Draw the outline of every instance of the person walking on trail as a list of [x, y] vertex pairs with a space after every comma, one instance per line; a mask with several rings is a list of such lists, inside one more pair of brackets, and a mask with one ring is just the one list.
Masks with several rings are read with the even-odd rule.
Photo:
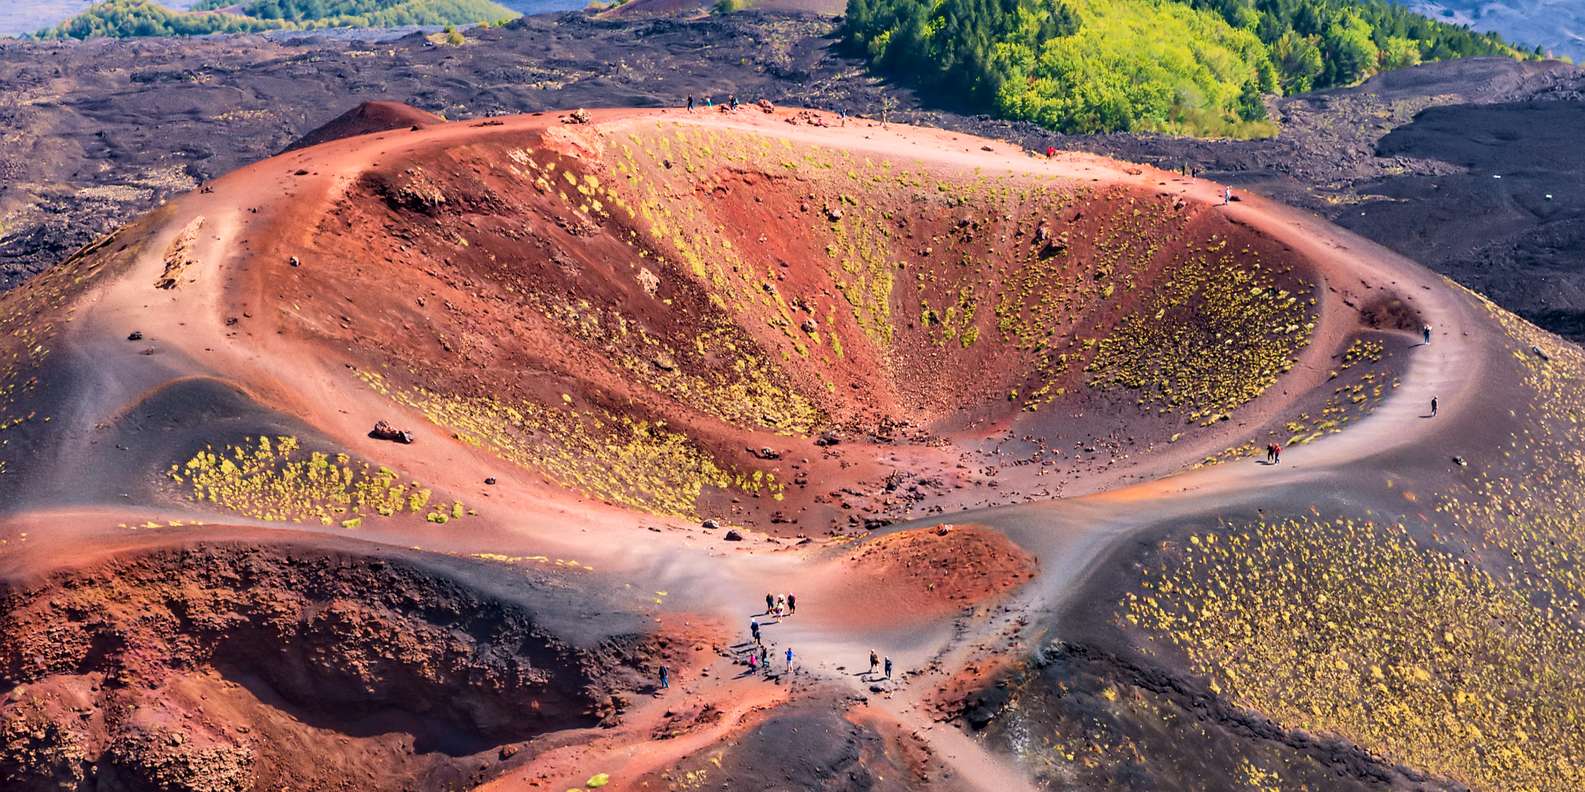
[[1423, 343], [1426, 345], [1430, 345], [1432, 338], [1432, 330], [1431, 325], [1427, 324], [1423, 326], [1422, 331]]
[[1268, 443], [1266, 447], [1266, 461], [1269, 465], [1275, 463], [1275, 444]]
[[783, 595], [777, 595], [775, 598], [775, 612], [778, 617], [782, 616], [785, 611], [785, 601]]
[[707, 109], [713, 109], [713, 98], [710, 96], [706, 96], [704, 99], [704, 104]]
[[1230, 187], [1224, 186], [1221, 206], [1226, 206], [1230, 204], [1231, 200], [1231, 191]]
[[1430, 403], [1431, 417], [1436, 417], [1438, 412], [1438, 401], [1437, 397], [1433, 396]]
[[870, 671], [869, 673], [873, 675], [876, 671], [879, 664], [879, 657], [875, 651], [871, 650], [869, 654]]
[[661, 666], [658, 673], [659, 677], [659, 686], [661, 690], [669, 689], [669, 669], [665, 666]]
[[786, 598], [789, 616], [796, 613], [796, 599], [794, 593], [787, 593]]
[[687, 98], [687, 111], [691, 113], [695, 111], [695, 97], [690, 94]]
[[769, 659], [768, 649], [762, 646], [758, 653], [758, 660], [760, 668], [768, 675], [771, 673], [771, 666]]
[[1272, 454], [1273, 464], [1280, 464], [1280, 456], [1282, 449], [1281, 444], [1274, 443], [1272, 446]]
[[1057, 151], [1054, 146], [1048, 146], [1045, 151], [1045, 154], [1048, 159], [1056, 156]]
[[785, 653], [786, 662], [788, 670], [791, 670], [794, 658], [794, 651], [789, 647]]
[[757, 619], [751, 619], [750, 625], [751, 633], [754, 642], [757, 644], [761, 644], [761, 633], [760, 626]]
[[892, 660], [889, 656], [884, 659], [884, 675], [886, 679], [891, 679], [892, 676], [893, 664]]
[[765, 614], [770, 614], [774, 608], [775, 598], [773, 594], [767, 593], [765, 597], [766, 607]]
[[751, 652], [748, 657], [748, 663], [751, 675], [758, 672], [758, 660], [759, 656], [758, 652]]

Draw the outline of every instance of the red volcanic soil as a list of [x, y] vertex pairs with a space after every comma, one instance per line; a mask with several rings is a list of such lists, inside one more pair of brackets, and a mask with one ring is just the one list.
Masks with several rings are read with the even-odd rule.
[[844, 560], [845, 572], [855, 593], [862, 592], [871, 607], [865, 609], [881, 618], [928, 618], [997, 600], [1032, 579], [1038, 568], [1037, 560], [1000, 533], [980, 525], [942, 525], [892, 532], [862, 545]]
[[311, 131], [285, 149], [291, 151], [345, 138], [391, 130], [403, 129], [418, 130], [444, 123], [444, 119], [436, 115], [399, 102], [379, 101], [371, 101], [363, 103], [323, 125]]
[[0, 773], [15, 788], [75, 787], [88, 778], [130, 789], [383, 788], [450, 786], [506, 769], [496, 760], [516, 753], [540, 734], [618, 723], [632, 691], [650, 688], [655, 664], [692, 665], [671, 639], [620, 633], [591, 643], [556, 633], [558, 597], [535, 596], [535, 611], [482, 594], [462, 581], [382, 550], [369, 557], [297, 546], [208, 545], [130, 554], [7, 589], [0, 635], [0, 729], [7, 746]]
[[[1409, 358], [1417, 324], [1472, 327], [1470, 301], [1379, 250], [1263, 201], [1216, 205], [1217, 186], [1088, 156], [1045, 158], [944, 132], [849, 123], [805, 111], [719, 113], [612, 110], [427, 126], [397, 108], [366, 107], [315, 144], [235, 172], [127, 228], [0, 300], [0, 563], [8, 578], [0, 637], [0, 705], [12, 743], [1, 777], [35, 787], [100, 775], [136, 788], [201, 789], [200, 778], [237, 778], [239, 786], [569, 788], [599, 774], [677, 784], [677, 770], [743, 786], [842, 784], [1016, 788], [1027, 781], [956, 731], [929, 729], [929, 679], [967, 678], [1044, 638], [1028, 624], [1055, 611], [1130, 532], [1279, 485], [1297, 489], [1433, 434], [1419, 406], [1440, 393], [1456, 418], [1482, 355], [1477, 341], [1448, 332]], [[772, 673], [752, 674], [742, 634], [765, 591], [796, 591], [799, 613], [763, 624]], [[1279, 469], [1229, 462], [1251, 438], [1293, 434], [1316, 441]], [[899, 663], [891, 682], [855, 674], [873, 647]], [[214, 546], [231, 523], [273, 530]], [[984, 506], [943, 532], [940, 514]], [[1228, 464], [1174, 476], [1211, 455]], [[673, 687], [654, 689], [664, 663]], [[762, 747], [785, 747], [762, 767]]]

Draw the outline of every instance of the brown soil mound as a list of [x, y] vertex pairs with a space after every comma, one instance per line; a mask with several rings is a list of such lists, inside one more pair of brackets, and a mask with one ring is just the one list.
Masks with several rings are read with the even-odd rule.
[[1038, 568], [1038, 560], [1000, 533], [979, 525], [942, 525], [890, 533], [867, 543], [845, 560], [854, 575], [868, 579], [888, 597], [906, 604], [905, 613], [940, 612], [996, 600], [1032, 579]]
[[399, 102], [381, 101], [367, 101], [320, 127], [311, 131], [287, 147], [284, 151], [291, 151], [345, 138], [397, 129], [421, 129], [444, 123], [444, 118]]
[[10, 590], [0, 602], [5, 614], [0, 636], [0, 733], [8, 749], [0, 759], [0, 785], [10, 790], [76, 788], [90, 778], [102, 789], [398, 788], [451, 786], [482, 763], [467, 757], [549, 731], [592, 725], [615, 716], [613, 692], [643, 641], [608, 642], [591, 649], [575, 648], [537, 623], [535, 615], [402, 561], [318, 551], [240, 546], [213, 546], [136, 555]]

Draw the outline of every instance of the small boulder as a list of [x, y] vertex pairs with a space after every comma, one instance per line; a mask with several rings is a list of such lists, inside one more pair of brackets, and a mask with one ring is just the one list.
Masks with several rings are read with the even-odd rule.
[[709, 530], [714, 530], [719, 528], [720, 526], [719, 522], [713, 518], [704, 519], [701, 524], [702, 528]]
[[144, 336], [142, 332], [134, 329], [127, 337], [127, 341], [138, 341], [143, 340]]
[[295, 256], [291, 256], [289, 259], [289, 265], [295, 268], [301, 266], [301, 262], [299, 258]]
[[723, 538], [724, 541], [731, 541], [735, 542], [744, 540], [741, 533], [734, 529], [727, 531]]
[[397, 429], [384, 420], [377, 422], [368, 436], [374, 439], [394, 442], [402, 444], [413, 444], [414, 439], [410, 432]]

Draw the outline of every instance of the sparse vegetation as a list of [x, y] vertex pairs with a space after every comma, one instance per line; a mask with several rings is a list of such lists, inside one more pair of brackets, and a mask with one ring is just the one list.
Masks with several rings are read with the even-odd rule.
[[451, 396], [419, 387], [397, 388], [379, 374], [363, 372], [361, 376], [372, 389], [424, 414], [432, 423], [451, 429], [462, 442], [484, 448], [510, 462], [541, 473], [557, 483], [611, 503], [661, 515], [695, 517], [699, 499], [707, 488], [780, 498], [785, 486], [773, 475], [761, 470], [733, 470], [662, 422], [653, 422], [613, 413], [595, 406], [575, 407], [569, 394], [561, 404], [547, 406], [528, 402], [506, 403], [491, 398]]
[[1576, 671], [1585, 661], [1585, 635], [1576, 621], [1533, 604], [1516, 588], [1458, 556], [1422, 545], [1400, 525], [1353, 519], [1292, 519], [1192, 534], [1123, 601], [1125, 621], [1148, 628], [1187, 655], [1195, 671], [1211, 678], [1211, 689], [1290, 728], [1343, 737], [1381, 756], [1482, 789], [1574, 790], [1585, 784], [1585, 747], [1574, 719], [1585, 707], [1585, 684]]
[[182, 464], [170, 466], [168, 476], [194, 500], [261, 521], [309, 522], [355, 529], [369, 516], [388, 517], [404, 513], [423, 514], [429, 522], [442, 524], [466, 514], [461, 503], [431, 504], [431, 491], [415, 483], [401, 481], [394, 471], [350, 459], [347, 455], [316, 451], [303, 455], [297, 438], [259, 436], [242, 445], [204, 449]]

